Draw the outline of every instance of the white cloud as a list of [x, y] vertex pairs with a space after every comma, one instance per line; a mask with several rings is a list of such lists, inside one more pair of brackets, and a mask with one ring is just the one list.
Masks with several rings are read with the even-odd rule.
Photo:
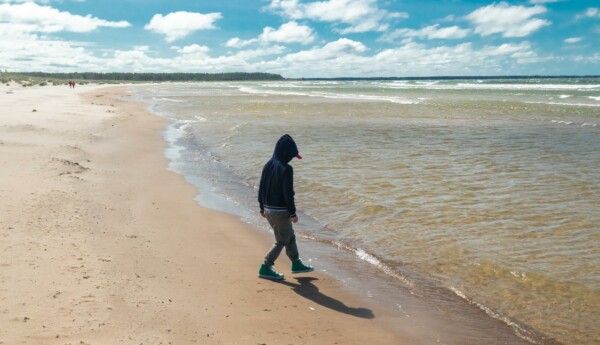
[[444, 22], [452, 22], [456, 20], [456, 16], [453, 14], [451, 14], [445, 17], [440, 21]]
[[231, 39], [226, 42], [224, 46], [235, 48], [242, 48], [254, 43], [269, 44], [274, 42], [277, 43], [295, 43], [308, 44], [315, 40], [315, 34], [312, 28], [308, 26], [299, 24], [294, 21], [282, 24], [277, 30], [271, 27], [265, 27], [262, 32], [258, 37], [247, 40], [243, 40], [237, 37]]
[[349, 40], [339, 40], [323, 46], [300, 52], [289, 54], [277, 59], [265, 62], [263, 66], [269, 71], [291, 77], [299, 77], [322, 76], [326, 77], [347, 76], [405, 76], [505, 74], [514, 71], [520, 71], [521, 66], [545, 60], [547, 58], [538, 57], [528, 42], [517, 44], [505, 44], [480, 48], [474, 48], [471, 43], [464, 43], [453, 46], [441, 46], [429, 47], [425, 45], [409, 41], [401, 47], [385, 50], [370, 56], [363, 54], [368, 50], [362, 43]]
[[[44, 39], [36, 35], [23, 35], [16, 37], [0, 36], [0, 55], [1, 67], [14, 71], [30, 71], [33, 65], [38, 70], [53, 72], [77, 71], [174, 72], [206, 72], [263, 71], [281, 74], [286, 77], [319, 76], [324, 77], [347, 76], [401, 76], [499, 74], [515, 73], [522, 70], [519, 66], [548, 60], [552, 57], [538, 57], [528, 42], [517, 44], [506, 44], [476, 48], [470, 42], [454, 45], [439, 45], [431, 47], [408, 40], [400, 47], [370, 54], [368, 48], [361, 42], [344, 38], [297, 52], [286, 53], [286, 47], [278, 45], [267, 45], [212, 57], [207, 47], [195, 44], [171, 48], [178, 55], [168, 58], [163, 58], [147, 46], [139, 46], [126, 50], [98, 51], [84, 43]], [[598, 63], [598, 59], [582, 56], [581, 63]]]
[[571, 60], [572, 60], [579, 63], [589, 63], [596, 64], [600, 63], [600, 53], [596, 53], [590, 56], [582, 56], [580, 55], [572, 57]]
[[[0, 0], [0, 3], [20, 3], [33, 2], [47, 4], [51, 2], [63, 2], [66, 0]], [[69, 0], [72, 2], [84, 2], [88, 0], [86, 0]]]
[[264, 28], [262, 33], [259, 37], [259, 40], [265, 42], [297, 43], [307, 44], [313, 41], [315, 37], [313, 30], [309, 27], [304, 25], [300, 25], [293, 21], [281, 25], [278, 29], [276, 29], [269, 27]]
[[363, 70], [373, 68], [375, 62], [372, 57], [364, 56], [363, 53], [369, 50], [363, 43], [345, 38], [342, 38], [335, 41], [326, 43], [322, 46], [314, 47], [310, 49], [298, 52], [294, 52], [271, 60], [262, 62], [260, 65], [263, 69], [271, 72], [293, 77], [312, 76], [338, 76], [361, 75]]
[[212, 57], [206, 54], [207, 50], [201, 46], [192, 45], [181, 48], [177, 47], [171, 47], [182, 55], [167, 59], [159, 58], [148, 55], [145, 52], [132, 50], [126, 51], [117, 51], [110, 59], [114, 65], [113, 69], [155, 72], [169, 71], [180, 72], [198, 71], [207, 72], [233, 72], [246, 71], [251, 72], [259, 70], [266, 70], [260, 67], [266, 62], [262, 58], [282, 54], [286, 47], [278, 46], [270, 46], [258, 49], [245, 50], [237, 52], [235, 54]]
[[558, 0], [532, 0], [528, 1], [532, 4], [537, 5], [542, 5], [548, 3], [555, 3], [560, 1]]
[[144, 26], [145, 29], [151, 31], [164, 35], [167, 42], [171, 42], [185, 37], [193, 32], [200, 30], [215, 29], [214, 22], [222, 18], [221, 13], [210, 13], [206, 14], [182, 11], [170, 13], [165, 16], [161, 14], [155, 14], [149, 23]]
[[576, 19], [587, 18], [596, 18], [596, 19], [600, 18], [600, 9], [598, 8], [589, 7], [583, 14], [576, 15]]
[[328, 43], [322, 47], [314, 48], [313, 49], [289, 54], [285, 57], [285, 60], [290, 62], [299, 61], [307, 62], [312, 61], [323, 61], [331, 59], [335, 59], [340, 56], [349, 55], [355, 55], [367, 51], [368, 49], [363, 43], [344, 38], [341, 38], [336, 41]]
[[178, 53], [183, 54], [206, 55], [210, 50], [210, 48], [206, 46], [203, 46], [196, 44], [186, 46], [182, 47], [171, 47], [171, 48], [176, 50]]
[[14, 33], [9, 36], [0, 31], [0, 59], [3, 69], [23, 71], [30, 71], [34, 70], [48, 72], [93, 70], [106, 63], [99, 58], [97, 58], [86, 49], [87, 43], [71, 42], [49, 39], [40, 38], [37, 34], [23, 33]]
[[52, 0], [0, 0], [0, 3], [20, 3], [33, 2], [37, 2], [46, 4], [50, 2]]
[[533, 62], [536, 55], [528, 42], [517, 44], [504, 44], [497, 46], [487, 46], [478, 50], [473, 48], [472, 43], [464, 43], [454, 46], [447, 46], [427, 47], [421, 44], [411, 42], [403, 46], [383, 51], [375, 56], [378, 65], [386, 65], [399, 71], [417, 71], [421, 74], [430, 75], [439, 73], [450, 74], [473, 74], [498, 73], [503, 72], [503, 64], [508, 62], [525, 63]]
[[243, 40], [237, 37], [234, 38], [230, 39], [225, 43], [226, 48], [227, 47], [237, 48], [241, 48], [249, 45], [253, 43], [258, 42], [258, 39], [254, 38], [254, 39], [247, 40]]
[[550, 24], [550, 22], [546, 20], [533, 17], [548, 11], [544, 6], [539, 6], [527, 7], [518, 5], [512, 6], [505, 2], [486, 6], [478, 9], [466, 16], [466, 19], [472, 22], [475, 27], [475, 32], [483, 36], [486, 36], [499, 33], [504, 37], [522, 37], [527, 36], [541, 28]]
[[466, 37], [472, 31], [468, 29], [463, 29], [457, 26], [445, 27], [439, 28], [438, 24], [425, 27], [419, 30], [409, 29], [398, 29], [381, 37], [381, 41], [391, 42], [395, 41], [398, 37], [413, 38], [442, 39], [460, 39]]
[[29, 33], [39, 32], [42, 33], [53, 33], [65, 31], [74, 32], [90, 32], [102, 27], [122, 28], [132, 26], [126, 21], [120, 21], [114, 22], [101, 19], [89, 15], [85, 16], [75, 15], [68, 12], [60, 11], [49, 6], [42, 6], [32, 2], [20, 4], [0, 4], [0, 23], [5, 31]]
[[306, 3], [300, 3], [299, 0], [272, 0], [268, 8], [289, 18], [295, 20], [305, 19], [328, 22], [347, 25], [338, 31], [343, 34], [373, 31], [384, 31], [390, 26], [384, 21], [396, 18], [407, 18], [409, 14], [402, 12], [390, 12], [379, 8], [377, 4], [377, 0], [329, 0]]
[[276, 45], [268, 46], [255, 49], [245, 50], [239, 52], [230, 56], [231, 58], [236, 59], [241, 59], [245, 61], [262, 57], [282, 54], [286, 49], [284, 46]]
[[566, 43], [570, 43], [568, 44], [576, 43], [580, 42], [582, 39], [582, 37], [570, 37], [572, 38], [568, 38], [563, 41]]

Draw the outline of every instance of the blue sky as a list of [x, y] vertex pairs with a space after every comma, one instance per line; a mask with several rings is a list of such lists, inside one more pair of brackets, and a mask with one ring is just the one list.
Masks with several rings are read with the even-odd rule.
[[15, 71], [82, 72], [86, 71], [159, 72], [268, 72], [290, 77], [495, 75], [535, 74], [550, 75], [600, 75], [600, 2], [589, 0], [535, 0], [513, 1], [445, 0], [221, 0], [42, 0], [36, 1], [0, 0], [0, 68]]

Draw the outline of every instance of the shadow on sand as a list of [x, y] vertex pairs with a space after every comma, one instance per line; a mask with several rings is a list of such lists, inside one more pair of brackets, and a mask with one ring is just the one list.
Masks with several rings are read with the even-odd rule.
[[372, 310], [364, 308], [354, 308], [346, 306], [343, 302], [323, 294], [320, 292], [318, 287], [311, 282], [319, 279], [312, 277], [299, 277], [294, 279], [299, 283], [295, 283], [287, 281], [281, 281], [278, 283], [285, 285], [290, 286], [294, 292], [301, 296], [318, 304], [324, 307], [346, 314], [361, 318], [370, 319], [376, 318], [372, 311]]

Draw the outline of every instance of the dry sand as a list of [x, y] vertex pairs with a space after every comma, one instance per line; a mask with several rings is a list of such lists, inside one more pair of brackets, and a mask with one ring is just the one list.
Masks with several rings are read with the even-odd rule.
[[[14, 86], [0, 86], [0, 344], [368, 344], [408, 344], [385, 321], [385, 314], [364, 308], [366, 303], [341, 288], [336, 280], [318, 273], [303, 274], [297, 280], [288, 273], [285, 284], [256, 278], [258, 266], [272, 239], [231, 216], [203, 208], [194, 201], [197, 191], [178, 174], [168, 171], [161, 134], [166, 121], [146, 112], [143, 105], [119, 100], [123, 88], [79, 85], [74, 91], [65, 86], [26, 88]], [[286, 267], [290, 262], [282, 254], [277, 267]]]

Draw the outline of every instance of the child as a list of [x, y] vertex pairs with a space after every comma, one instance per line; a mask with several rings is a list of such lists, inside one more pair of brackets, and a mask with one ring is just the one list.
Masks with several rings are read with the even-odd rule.
[[258, 198], [261, 216], [267, 219], [273, 230], [276, 241], [273, 247], [267, 254], [259, 270], [258, 277], [275, 280], [283, 280], [284, 276], [273, 269], [274, 263], [285, 246], [287, 256], [292, 260], [291, 273], [312, 272], [314, 268], [303, 263], [299, 257], [295, 236], [292, 224], [298, 222], [294, 200], [293, 175], [293, 168], [288, 163], [295, 157], [302, 160], [295, 142], [290, 135], [286, 134], [280, 138], [276, 144], [273, 156], [265, 165], [262, 171], [258, 194]]

